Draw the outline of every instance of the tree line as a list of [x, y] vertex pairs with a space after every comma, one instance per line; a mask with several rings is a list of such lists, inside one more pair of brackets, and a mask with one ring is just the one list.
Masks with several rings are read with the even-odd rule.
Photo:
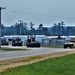
[[67, 28], [62, 20], [60, 23], [56, 23], [51, 27], [44, 27], [44, 25], [42, 23], [37, 26], [39, 27], [35, 28], [34, 25], [35, 27], [34, 23], [30, 22], [29, 24], [20, 20], [19, 23], [14, 23], [16, 24], [12, 25], [9, 27], [2, 24], [1, 27], [1, 36], [8, 35], [44, 35], [48, 36], [46, 35], [53, 36], [59, 36], [66, 35], [64, 36], [71, 35], [75, 35], [75, 27], [71, 27], [67, 26]]
[[15, 23], [14, 25], [10, 25], [10, 27], [6, 26], [2, 24], [1, 27], [1, 36], [8, 35], [50, 35], [50, 33], [48, 29], [48, 27], [44, 27], [43, 24], [39, 24], [37, 28], [35, 28], [33, 23], [31, 21], [29, 24], [25, 22], [19, 21], [19, 23]]

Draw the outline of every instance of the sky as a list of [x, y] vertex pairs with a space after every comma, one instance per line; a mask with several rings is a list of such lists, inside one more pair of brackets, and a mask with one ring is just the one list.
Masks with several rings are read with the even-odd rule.
[[74, 25], [75, 25], [75, 0], [0, 0], [0, 7], [6, 7], [6, 9], [2, 9], [2, 13], [1, 20], [4, 25], [12, 25], [19, 22], [19, 20], [22, 20], [24, 22], [28, 22], [26, 23], [33, 22], [34, 25], [37, 26], [42, 23], [44, 26], [51, 26], [55, 23], [59, 24], [57, 23], [63, 21], [64, 21], [65, 25], [71, 25], [69, 26]]

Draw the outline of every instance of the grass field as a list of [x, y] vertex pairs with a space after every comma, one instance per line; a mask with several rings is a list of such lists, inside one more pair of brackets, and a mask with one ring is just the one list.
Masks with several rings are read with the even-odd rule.
[[1, 47], [0, 50], [7, 51], [11, 51], [22, 50], [28, 50], [24, 48], [13, 48]]
[[33, 64], [25, 66], [18, 67], [11, 69], [10, 68], [5, 71], [5, 72], [0, 73], [0, 75], [75, 75], [75, 54], [71, 55], [70, 55], [62, 57], [51, 59], [43, 61]]
[[[1, 47], [0, 50], [7, 51], [11, 51], [22, 50], [28, 50], [30, 49], [22, 48], [13, 48], [5, 47]], [[54, 48], [63, 48], [63, 46], [44, 46], [42, 47]]]
[[63, 46], [57, 46], [53, 45], [55, 46], [46, 46], [44, 47], [55, 48], [63, 48]]

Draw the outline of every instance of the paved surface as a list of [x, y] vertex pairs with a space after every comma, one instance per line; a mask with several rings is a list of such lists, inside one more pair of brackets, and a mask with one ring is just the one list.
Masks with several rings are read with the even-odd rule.
[[[74, 49], [70, 49], [58, 48], [46, 48], [42, 47], [40, 48], [28, 48], [31, 50], [27, 50], [23, 51], [25, 50], [21, 51], [0, 51], [0, 60], [10, 59], [15, 58], [26, 57], [39, 55], [44, 54], [52, 53], [56, 52], [69, 51]], [[27, 47], [23, 47], [21, 48], [25, 48]], [[16, 48], [17, 48], [17, 47], [16, 46]]]

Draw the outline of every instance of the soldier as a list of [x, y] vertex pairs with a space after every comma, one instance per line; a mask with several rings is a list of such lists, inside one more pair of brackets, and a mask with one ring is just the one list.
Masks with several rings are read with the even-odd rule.
[[32, 42], [35, 42], [35, 37], [36, 36], [32, 37]]
[[27, 39], [27, 43], [31, 43], [31, 40], [28, 35]]

